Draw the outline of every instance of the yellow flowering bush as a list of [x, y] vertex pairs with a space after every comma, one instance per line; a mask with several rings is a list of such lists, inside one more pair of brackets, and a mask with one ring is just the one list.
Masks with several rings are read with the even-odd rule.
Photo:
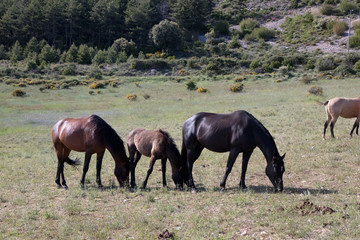
[[235, 92], [241, 92], [243, 90], [244, 84], [240, 83], [235, 84], [230, 86], [230, 91]]
[[205, 93], [209, 91], [205, 88], [201, 87], [199, 87], [196, 91], [200, 93]]
[[135, 94], [128, 94], [127, 93], [126, 98], [131, 101], [135, 101], [137, 99], [137, 95]]

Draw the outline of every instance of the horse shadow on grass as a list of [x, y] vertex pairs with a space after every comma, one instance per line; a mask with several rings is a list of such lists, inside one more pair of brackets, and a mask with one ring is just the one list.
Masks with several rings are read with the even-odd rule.
[[[147, 192], [163, 190], [165, 191], [180, 191], [172, 186], [162, 187], [148, 187], [144, 189], [138, 188], [133, 189], [129, 187], [121, 188], [118, 186], [111, 185], [100, 188], [95, 185], [88, 185], [85, 189], [92, 190], [96, 190], [96, 189], [104, 191], [108, 191], [122, 189], [126, 191], [133, 192], [138, 192], [139, 190], [142, 192]], [[313, 194], [317, 195], [320, 194], [324, 195], [329, 194], [337, 194], [338, 192], [337, 190], [329, 189], [321, 188], [323, 189], [306, 188], [284, 187], [284, 191], [280, 194], [301, 194], [308, 195]], [[249, 192], [259, 194], [263, 193], [270, 194], [277, 194], [272, 186], [258, 185], [249, 185], [247, 189], [242, 189], [238, 187], [231, 187], [227, 188], [224, 192], [237, 193], [242, 193]], [[196, 192], [220, 192], [222, 188], [218, 187], [207, 187], [201, 183], [196, 184]], [[179, 190], [181, 191], [190, 191], [190, 189], [184, 186], [183, 190]]]

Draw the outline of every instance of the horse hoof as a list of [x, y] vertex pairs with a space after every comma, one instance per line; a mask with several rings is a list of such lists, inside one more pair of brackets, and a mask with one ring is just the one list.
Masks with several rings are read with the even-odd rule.
[[67, 185], [63, 185], [62, 187], [64, 190], [68, 190], [68, 186]]
[[191, 193], [196, 194], [197, 192], [196, 188], [191, 188]]
[[98, 187], [99, 189], [103, 189], [104, 186], [101, 184], [99, 184]]
[[62, 185], [58, 184], [57, 183], [57, 187], [58, 189], [62, 188]]
[[221, 187], [220, 189], [220, 193], [225, 193], [225, 191], [226, 191], [224, 187]]
[[81, 184], [80, 187], [81, 190], [84, 190], [85, 188], [83, 184]]

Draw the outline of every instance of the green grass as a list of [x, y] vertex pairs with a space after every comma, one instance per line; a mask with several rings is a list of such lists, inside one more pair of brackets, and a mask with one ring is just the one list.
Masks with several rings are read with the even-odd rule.
[[[186, 90], [185, 82], [140, 79], [140, 87], [136, 87], [133, 80], [127, 80], [117, 88], [108, 87], [102, 90], [102, 94], [89, 95], [87, 86], [73, 87], [67, 90], [47, 90], [41, 93], [36, 85], [26, 87], [27, 96], [19, 98], [10, 95], [14, 87], [0, 82], [0, 239], [109, 239], [155, 239], [165, 229], [175, 233], [175, 239], [269, 239], [309, 239], [355, 239], [359, 237], [360, 211], [359, 181], [360, 173], [360, 162], [359, 137], [348, 138], [354, 120], [339, 119], [335, 127], [336, 140], [331, 139], [328, 131], [328, 141], [321, 140], [325, 113], [323, 106], [307, 96], [308, 86], [294, 80], [276, 83], [274, 78], [244, 81], [244, 90], [240, 93], [233, 93], [228, 89], [234, 82], [225, 77], [217, 81], [196, 81], [197, 85], [206, 88], [211, 92], [204, 94]], [[284, 182], [285, 192], [278, 194], [273, 194], [271, 184], [264, 172], [266, 162], [261, 152], [257, 148], [250, 160], [246, 180], [249, 189], [246, 193], [238, 190], [241, 168], [241, 155], [235, 164], [227, 182], [228, 192], [219, 193], [219, 185], [225, 170], [227, 154], [219, 154], [204, 150], [194, 166], [194, 179], [200, 191], [196, 194], [185, 191], [175, 191], [170, 175], [170, 163], [167, 172], [169, 189], [162, 188], [160, 162], [156, 163], [148, 184], [149, 191], [139, 191], [131, 192], [125, 189], [119, 189], [113, 173], [114, 163], [108, 151], [103, 160], [102, 179], [105, 189], [100, 191], [96, 186], [95, 156], [91, 162], [84, 191], [78, 187], [83, 169], [66, 166], [64, 173], [70, 189], [66, 191], [56, 188], [55, 179], [57, 161], [51, 140], [51, 126], [62, 117], [79, 117], [95, 113], [107, 121], [119, 134], [124, 141], [131, 130], [138, 127], [153, 129], [161, 128], [169, 132], [179, 147], [181, 146], [181, 127], [185, 120], [200, 111], [227, 113], [240, 109], [248, 110], [265, 125], [274, 137], [281, 155], [286, 151]], [[358, 79], [322, 80], [315, 83], [323, 88], [325, 97], [314, 98], [323, 101], [336, 96], [356, 97], [360, 86]], [[336, 211], [331, 214], [314, 213], [303, 216], [298, 208], [306, 199], [318, 206], [330, 207]], [[137, 185], [141, 184], [145, 177], [149, 162], [148, 158], [142, 157], [137, 168]], [[131, 102], [125, 98], [128, 93], [138, 95], [137, 100]], [[72, 152], [70, 156], [84, 158], [84, 154]], [[151, 95], [149, 99], [142, 98], [144, 94]]]

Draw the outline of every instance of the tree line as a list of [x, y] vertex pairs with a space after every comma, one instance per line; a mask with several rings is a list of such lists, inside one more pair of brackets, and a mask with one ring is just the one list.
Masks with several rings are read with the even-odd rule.
[[0, 44], [7, 49], [14, 46], [17, 41], [22, 46], [27, 45], [31, 39], [44, 40], [54, 49], [67, 50], [74, 44], [78, 46], [85, 44], [90, 47], [102, 49], [112, 46], [115, 40], [122, 38], [130, 42], [134, 42], [138, 49], [156, 46], [161, 49], [170, 47], [168, 35], [163, 33], [162, 29], [164, 25], [174, 41], [189, 33], [205, 30], [205, 23], [214, 6], [212, 0], [0, 0]]

